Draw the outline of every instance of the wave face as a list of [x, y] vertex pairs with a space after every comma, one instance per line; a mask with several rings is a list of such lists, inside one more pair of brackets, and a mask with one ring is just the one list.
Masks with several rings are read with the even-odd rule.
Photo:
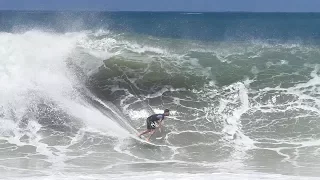
[[[1, 12], [0, 53], [0, 123], [0, 171], [5, 178], [24, 178], [36, 179], [44, 176], [54, 179], [82, 179], [124, 178], [138, 179], [141, 172], [150, 173], [149, 178], [186, 179], [224, 179], [236, 175], [244, 179], [302, 179], [295, 176], [319, 176], [320, 103], [320, 53], [317, 39], [318, 27], [313, 26], [318, 20], [318, 14], [292, 14], [170, 13], [127, 13], [9, 12]], [[163, 131], [156, 133], [152, 140], [157, 146], [148, 146], [129, 137], [145, 128], [145, 118], [154, 113], [160, 113], [166, 108], [171, 109], [171, 116], [166, 119]], [[308, 24], [303, 31], [294, 26]], [[272, 24], [272, 32], [265, 28]]]

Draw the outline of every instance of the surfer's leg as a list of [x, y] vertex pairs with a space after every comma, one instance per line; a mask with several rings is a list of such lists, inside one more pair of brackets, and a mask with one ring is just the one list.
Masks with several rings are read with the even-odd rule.
[[141, 138], [141, 135], [143, 135], [150, 132], [152, 130], [151, 123], [149, 119], [146, 120], [147, 130], [142, 132], [137, 136]]
[[155, 133], [155, 129], [152, 129], [151, 132], [150, 136], [147, 138], [147, 141], [150, 141], [151, 136]]
[[148, 130], [141, 132], [138, 136], [138, 137], [142, 137], [140, 136], [150, 132], [152, 130], [150, 129], [146, 129]]

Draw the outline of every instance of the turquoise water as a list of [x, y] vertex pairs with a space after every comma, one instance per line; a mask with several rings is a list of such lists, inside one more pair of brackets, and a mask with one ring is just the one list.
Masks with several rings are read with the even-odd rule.
[[189, 39], [205, 41], [235, 41], [239, 40], [243, 41], [252, 40], [265, 40], [279, 42], [293, 41], [307, 43], [313, 42], [318, 42], [319, 36], [318, 26], [320, 22], [320, 14], [316, 13], [206, 13], [160, 12], [75, 12], [63, 11], [59, 12], [51, 11], [22, 11], [0, 11], [1, 23], [1, 30], [6, 32], [19, 31], [37, 28], [58, 32], [65, 32], [87, 30], [107, 29], [117, 32], [123, 32], [147, 35], [166, 38], [185, 39]]

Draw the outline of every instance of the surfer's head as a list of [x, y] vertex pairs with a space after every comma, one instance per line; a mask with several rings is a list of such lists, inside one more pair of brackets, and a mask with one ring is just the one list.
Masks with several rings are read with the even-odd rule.
[[167, 116], [169, 116], [169, 109], [165, 109], [164, 111], [164, 115]]

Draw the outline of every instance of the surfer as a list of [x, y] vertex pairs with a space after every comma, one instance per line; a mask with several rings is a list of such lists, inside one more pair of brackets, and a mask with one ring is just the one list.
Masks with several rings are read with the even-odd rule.
[[165, 116], [169, 116], [169, 109], [165, 109], [163, 114], [154, 114], [148, 117], [146, 121], [147, 125], [147, 130], [143, 131], [137, 136], [141, 138], [141, 135], [143, 135], [147, 133], [149, 133], [151, 132], [150, 136], [147, 139], [147, 141], [149, 141], [152, 135], [155, 133], [156, 129], [156, 122], [158, 125], [159, 130], [161, 133], [161, 127], [163, 119], [164, 121]]

